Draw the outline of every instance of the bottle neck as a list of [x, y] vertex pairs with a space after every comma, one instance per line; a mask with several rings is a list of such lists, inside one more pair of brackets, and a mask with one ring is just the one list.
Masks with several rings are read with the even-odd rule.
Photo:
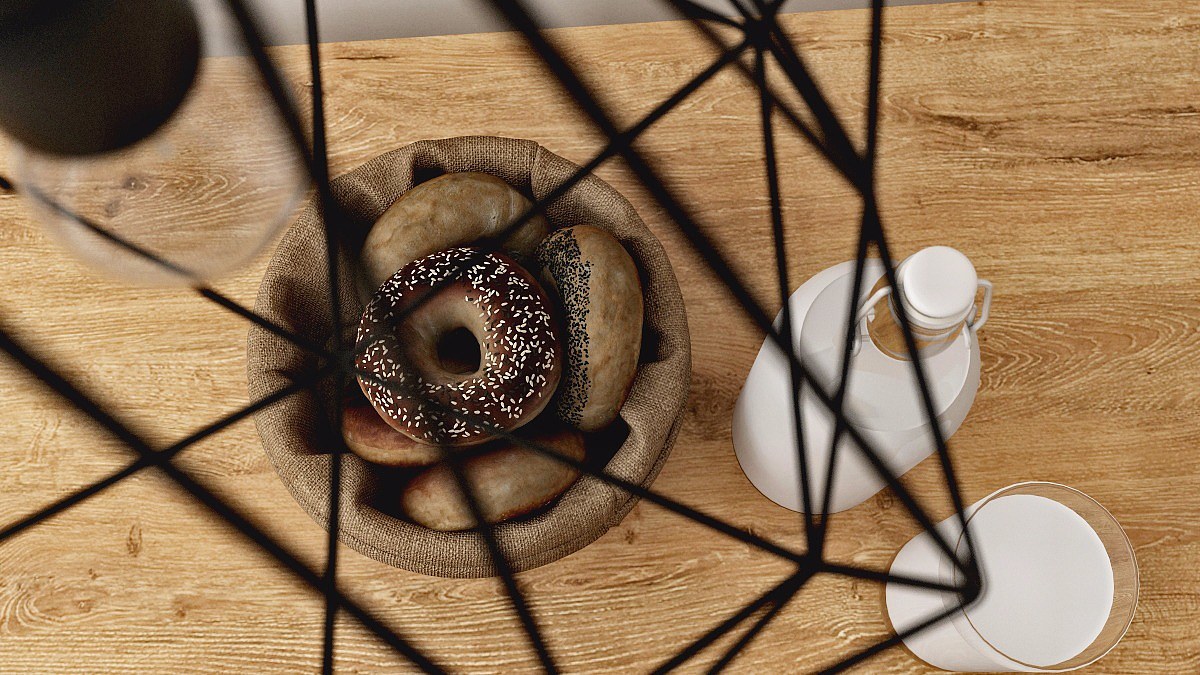
[[[873, 314], [868, 317], [868, 336], [881, 353], [898, 360], [909, 360], [909, 351], [898, 306], [902, 302], [905, 316], [908, 320], [915, 346], [924, 359], [937, 354], [954, 341], [962, 330], [969, 312], [965, 312], [960, 316], [948, 318], [928, 317], [907, 301], [902, 285], [898, 291], [894, 291], [874, 308]], [[888, 285], [884, 276], [875, 284], [872, 293]]]

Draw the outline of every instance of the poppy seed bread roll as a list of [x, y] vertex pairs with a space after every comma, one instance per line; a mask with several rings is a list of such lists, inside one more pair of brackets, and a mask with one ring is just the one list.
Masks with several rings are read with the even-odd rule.
[[598, 431], [616, 419], [633, 382], [640, 352], [643, 320], [643, 300], [641, 284], [635, 263], [620, 242], [605, 231], [591, 226], [579, 225], [554, 232], [539, 245], [536, 253], [544, 284], [556, 292], [565, 313], [564, 369], [556, 410], [563, 420], [584, 431]]

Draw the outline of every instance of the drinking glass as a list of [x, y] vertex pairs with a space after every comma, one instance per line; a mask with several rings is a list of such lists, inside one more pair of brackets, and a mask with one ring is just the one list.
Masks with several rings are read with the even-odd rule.
[[[1074, 488], [1047, 482], [1024, 482], [997, 491], [968, 508], [965, 513], [984, 583], [978, 600], [959, 609], [960, 595], [890, 582], [886, 589], [887, 613], [894, 629], [900, 633], [942, 612], [952, 611], [948, 619], [903, 640], [906, 647], [921, 660], [945, 670], [968, 672], [1062, 672], [1076, 669], [1097, 661], [1115, 647], [1127, 631], [1135, 611], [1139, 589], [1138, 568], [1131, 543], [1113, 516], [1097, 502]], [[926, 531], [906, 543], [893, 562], [891, 572], [961, 586], [961, 570], [935, 545], [933, 535]], [[968, 548], [956, 515], [936, 526], [961, 561], [966, 559]]]
[[[308, 186], [308, 174], [246, 48], [236, 49], [226, 37], [237, 34], [237, 25], [217, 0], [189, 0], [196, 17], [200, 50], [198, 69], [182, 103], [154, 133], [126, 147], [85, 154], [60, 154], [19, 146], [14, 161], [17, 182], [34, 214], [50, 235], [83, 262], [112, 278], [145, 285], [199, 285], [229, 272], [252, 259], [285, 225]], [[125, 34], [111, 36], [113, 41], [134, 40], [143, 35], [134, 12]], [[125, 46], [136, 51], [141, 42]]]

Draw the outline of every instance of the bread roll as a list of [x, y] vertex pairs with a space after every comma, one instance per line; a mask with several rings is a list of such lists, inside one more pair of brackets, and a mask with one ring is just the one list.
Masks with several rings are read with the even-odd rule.
[[[504, 441], [495, 441], [488, 447], [487, 453], [464, 460], [461, 466], [466, 479], [476, 497], [483, 519], [489, 523], [495, 523], [529, 513], [549, 503], [575, 481], [578, 476], [577, 470], [541, 453]], [[401, 499], [403, 512], [413, 521], [428, 528], [445, 531], [463, 530], [475, 527], [476, 523], [451, 467], [445, 463], [426, 471], [412, 480], [403, 492]], [[583, 436], [578, 432], [559, 424], [547, 429], [538, 424], [540, 428], [525, 435], [532, 442], [549, 448], [573, 460], [582, 461], [585, 454]]]
[[441, 451], [438, 446], [419, 442], [394, 429], [384, 421], [370, 404], [360, 399], [346, 403], [343, 409], [342, 430], [344, 439], [349, 449], [364, 460], [380, 465], [402, 467], [427, 466], [441, 459]]
[[501, 248], [529, 258], [549, 230], [546, 220], [540, 214], [508, 232], [508, 227], [529, 209], [530, 203], [522, 194], [499, 178], [483, 173], [467, 172], [446, 174], [417, 185], [400, 197], [375, 223], [366, 237], [361, 256], [364, 280], [370, 287], [362, 289], [364, 302], [392, 275], [407, 264], [436, 252], [494, 237], [502, 237]]

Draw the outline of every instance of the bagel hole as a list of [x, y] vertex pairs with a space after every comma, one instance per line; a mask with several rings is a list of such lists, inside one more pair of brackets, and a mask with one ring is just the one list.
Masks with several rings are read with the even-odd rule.
[[437, 357], [442, 368], [446, 371], [453, 374], [466, 374], [478, 371], [482, 357], [480, 344], [472, 332], [464, 327], [459, 327], [441, 334], [437, 342]]

